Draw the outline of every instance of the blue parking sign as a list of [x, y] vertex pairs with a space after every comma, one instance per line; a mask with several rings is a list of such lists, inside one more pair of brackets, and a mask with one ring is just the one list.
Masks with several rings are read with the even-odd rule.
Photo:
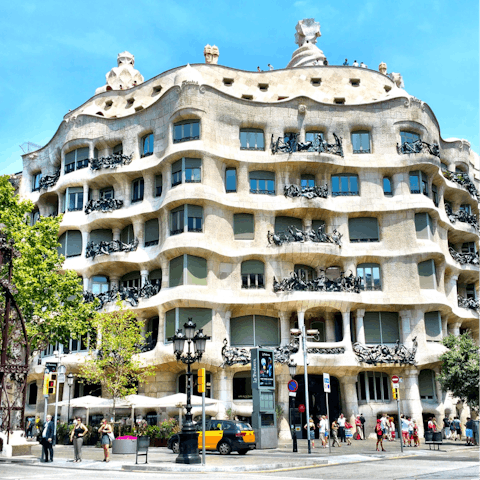
[[330, 375], [326, 373], [323, 374], [324, 392], [327, 393], [331, 393]]

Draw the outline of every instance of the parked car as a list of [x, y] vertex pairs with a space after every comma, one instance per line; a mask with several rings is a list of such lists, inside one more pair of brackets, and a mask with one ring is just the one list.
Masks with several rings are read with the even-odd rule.
[[[248, 451], [256, 448], [254, 429], [247, 423], [238, 421], [224, 420], [210, 420], [206, 422], [205, 439], [205, 446], [206, 450], [214, 451], [216, 450], [223, 455], [227, 455], [234, 451], [242, 455], [246, 454]], [[167, 447], [171, 449], [174, 453], [179, 453], [180, 449], [180, 438], [179, 434], [174, 434], [168, 441]], [[201, 424], [197, 424], [196, 428], [199, 433], [198, 438], [198, 444], [200, 450], [202, 447], [202, 429]]]

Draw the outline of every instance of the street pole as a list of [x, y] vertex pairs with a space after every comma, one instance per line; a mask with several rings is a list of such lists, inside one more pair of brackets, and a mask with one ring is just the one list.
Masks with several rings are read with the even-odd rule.
[[305, 325], [302, 325], [302, 341], [304, 360], [304, 371], [305, 393], [306, 416], [307, 432], [308, 450], [308, 454], [312, 454], [311, 453], [310, 426], [309, 401], [308, 376], [307, 365], [307, 355], [306, 338], [306, 334]]
[[55, 447], [56, 443], [57, 423], [58, 403], [59, 388], [58, 376], [57, 379], [55, 391], [55, 402], [54, 421], [54, 431], [53, 444]]
[[205, 432], [206, 428], [205, 411], [205, 388], [202, 393], [202, 465], [205, 465]]
[[327, 417], [327, 427], [328, 435], [327, 440], [329, 447], [329, 454], [331, 454], [331, 444], [330, 427], [329, 406], [329, 394], [330, 393], [326, 392], [326, 397]]
[[399, 436], [401, 448], [401, 452], [403, 453], [403, 441], [402, 430], [400, 414], [400, 407], [399, 396], [397, 392], [397, 400], [396, 398], [397, 406], [398, 423], [399, 427]]

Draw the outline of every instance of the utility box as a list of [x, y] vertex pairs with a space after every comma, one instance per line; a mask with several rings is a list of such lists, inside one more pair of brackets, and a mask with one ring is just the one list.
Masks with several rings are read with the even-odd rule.
[[252, 417], [252, 426], [255, 431], [257, 449], [278, 448], [277, 422], [275, 408], [275, 373], [274, 352], [272, 349], [260, 348], [253, 348], [251, 351], [251, 369], [253, 410]]

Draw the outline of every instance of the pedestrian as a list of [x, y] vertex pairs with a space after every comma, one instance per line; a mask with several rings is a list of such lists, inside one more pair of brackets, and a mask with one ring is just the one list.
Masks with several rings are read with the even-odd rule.
[[315, 448], [315, 442], [314, 444], [315, 436], [315, 424], [312, 416], [310, 416], [308, 424], [305, 424], [304, 429], [306, 429], [308, 432], [308, 426], [310, 429], [309, 434], [312, 447], [313, 448]]
[[104, 460], [102, 461], [108, 462], [110, 461], [109, 454], [109, 449], [111, 438], [111, 434], [113, 437], [113, 430], [110, 424], [107, 423], [107, 419], [105, 417], [101, 423], [98, 433], [102, 433], [101, 441], [104, 451]]
[[467, 417], [467, 420], [465, 425], [466, 431], [466, 445], [468, 446], [472, 446], [474, 445], [473, 432], [473, 427], [474, 423], [471, 417]]
[[428, 421], [427, 427], [428, 431], [435, 432], [436, 432], [437, 426], [436, 422], [434, 417], [430, 417]]
[[413, 434], [413, 423], [410, 417], [407, 418], [408, 424], [408, 446], [411, 447], [412, 447]]
[[320, 421], [318, 425], [319, 431], [319, 437], [322, 443], [322, 448], [327, 448], [327, 439], [328, 423], [324, 414], [322, 417], [321, 415]]
[[359, 440], [363, 440], [363, 433], [362, 424], [360, 419], [360, 415], [357, 415], [355, 420], [356, 432], [356, 439]]
[[70, 437], [70, 441], [73, 442], [74, 452], [74, 462], [77, 463], [82, 461], [81, 449], [82, 449], [84, 437], [87, 432], [88, 434], [88, 429], [82, 422], [81, 417], [76, 417], [74, 420], [74, 427], [71, 432]]
[[454, 420], [454, 417], [452, 417], [450, 421], [449, 429], [450, 431], [449, 440], [454, 439], [455, 442], [456, 440], [456, 432]]
[[366, 439], [365, 432], [365, 423], [366, 421], [363, 415], [363, 413], [361, 413], [360, 416], [360, 420], [362, 425], [363, 439]]
[[340, 442], [346, 442], [345, 433], [345, 427], [346, 419], [343, 414], [344, 413], [341, 413], [337, 421], [338, 425], [338, 435]]
[[336, 444], [338, 447], [342, 447], [341, 446], [338, 439], [338, 434], [339, 426], [337, 421], [335, 420], [334, 420], [331, 427], [332, 437], [333, 438], [332, 447], [335, 447]]
[[445, 414], [445, 416], [443, 419], [443, 437], [444, 439], [448, 439], [450, 435], [450, 422], [449, 418], [447, 414]]
[[353, 434], [352, 429], [353, 431], [353, 426], [347, 421], [345, 424], [345, 434], [347, 445], [351, 446], [351, 439], [353, 438]]
[[33, 422], [31, 418], [29, 418], [27, 423], [26, 430], [26, 437], [28, 438], [32, 438], [33, 434], [33, 426], [34, 426]]
[[357, 61], [355, 59], [353, 65], [354, 67], [358, 67], [359, 65]]
[[382, 417], [381, 418], [381, 427], [383, 432], [384, 438], [388, 438], [389, 431], [390, 427], [388, 418], [386, 413], [383, 413]]
[[403, 446], [407, 446], [408, 439], [408, 435], [409, 427], [408, 421], [404, 415], [402, 413], [401, 418], [401, 424], [402, 438]]
[[349, 65], [348, 60], [346, 57], [344, 64], [343, 62], [343, 66], [348, 66]]
[[375, 432], [377, 436], [376, 450], [379, 451], [379, 445], [381, 446], [382, 450], [382, 451], [386, 451], [383, 446], [383, 439], [384, 435], [381, 424], [381, 419], [377, 419], [377, 422], [375, 428]]
[[412, 423], [413, 425], [413, 433], [412, 438], [414, 442], [414, 447], [418, 447], [420, 444], [418, 432], [418, 426], [415, 420], [414, 419]]
[[46, 419], [41, 436], [41, 442], [43, 450], [44, 456], [44, 462], [53, 462], [53, 447], [54, 429], [54, 425], [52, 421], [52, 415], [47, 415]]
[[455, 437], [455, 441], [456, 441], [458, 437], [458, 440], [461, 441], [462, 434], [460, 421], [458, 416], [455, 416], [454, 419], [454, 425], [456, 434]]
[[394, 418], [392, 417], [389, 418], [390, 434], [390, 441], [394, 441], [395, 437], [395, 425]]

